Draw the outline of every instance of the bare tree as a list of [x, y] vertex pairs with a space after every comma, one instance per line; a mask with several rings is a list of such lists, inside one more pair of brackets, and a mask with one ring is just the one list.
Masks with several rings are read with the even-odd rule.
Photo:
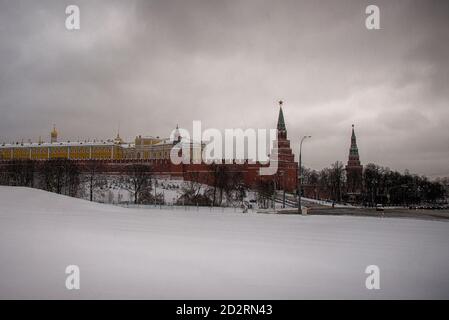
[[237, 171], [228, 173], [228, 179], [227, 183], [225, 187], [225, 192], [227, 201], [231, 203], [237, 203], [242, 204], [245, 197], [247, 188], [244, 182], [243, 176], [241, 172]]
[[76, 196], [80, 183], [80, 171], [76, 162], [72, 160], [64, 159], [52, 159], [44, 162], [40, 169], [40, 174], [43, 186], [45, 190], [53, 192], [72, 196]]
[[364, 184], [363, 193], [364, 203], [373, 206], [378, 203], [393, 205], [406, 205], [430, 202], [435, 202], [444, 199], [445, 193], [444, 184], [439, 181], [431, 181], [426, 177], [412, 174], [406, 169], [403, 174], [375, 164], [371, 163], [365, 166], [363, 174], [363, 180]]
[[122, 176], [120, 178], [119, 183], [121, 187], [129, 191], [133, 196], [135, 204], [141, 203], [145, 199], [151, 198], [152, 182], [152, 169], [150, 165], [142, 164], [133, 164], [126, 166]]
[[15, 186], [22, 186], [33, 187], [34, 185], [35, 166], [35, 162], [31, 160], [13, 160], [9, 165], [4, 168], [4, 174], [5, 184]]
[[[206, 194], [206, 190], [203, 190], [203, 185], [200, 181], [200, 172], [190, 172], [186, 174], [185, 180], [181, 188], [181, 199], [182, 203], [187, 204], [194, 205], [198, 204], [203, 205], [209, 205], [209, 200]], [[200, 192], [203, 191], [203, 193]]]
[[85, 163], [83, 168], [83, 172], [82, 181], [87, 184], [89, 192], [89, 200], [92, 201], [94, 200], [94, 194], [96, 190], [104, 188], [107, 183], [107, 180], [103, 174], [104, 170], [104, 165], [100, 161], [94, 160], [90, 160]]
[[333, 200], [340, 202], [342, 198], [342, 191], [344, 183], [344, 167], [342, 163], [343, 162], [337, 161], [331, 166], [329, 173], [330, 173], [329, 179], [330, 178], [331, 193], [333, 198]]
[[320, 169], [318, 176], [318, 185], [322, 195], [323, 195], [327, 198], [331, 197], [330, 177], [330, 170], [329, 168], [325, 168], [321, 170]]
[[4, 165], [0, 165], [0, 185], [9, 185], [9, 173]]
[[[223, 199], [223, 195], [227, 192], [232, 191], [233, 185], [232, 186], [234, 173], [232, 171], [232, 166], [227, 164], [212, 164], [212, 176], [213, 198], [213, 205], [217, 205], [221, 206]], [[217, 191], [218, 193], [218, 200], [217, 197]]]
[[320, 171], [317, 175], [317, 177], [311, 175], [310, 180], [317, 178], [319, 187], [322, 193], [326, 195], [331, 199], [335, 201], [341, 201], [342, 197], [342, 190], [344, 189], [345, 177], [343, 164], [339, 161], [334, 162], [330, 168], [325, 168]]
[[264, 208], [268, 208], [270, 199], [272, 199], [272, 197], [275, 191], [274, 189], [274, 185], [272, 181], [264, 180], [259, 180], [258, 185], [257, 183], [258, 199], [259, 205]]

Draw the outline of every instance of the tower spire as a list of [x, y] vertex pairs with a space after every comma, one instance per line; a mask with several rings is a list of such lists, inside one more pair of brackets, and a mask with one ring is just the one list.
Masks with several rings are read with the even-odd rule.
[[286, 131], [286, 129], [283, 112], [282, 108], [283, 102], [281, 99], [279, 102], [279, 112], [277, 126], [278, 131]]
[[351, 143], [349, 155], [350, 160], [354, 160], [358, 161], [359, 159], [359, 154], [357, 145], [355, 132], [354, 128], [354, 124], [352, 124], [352, 128]]
[[53, 128], [53, 129], [50, 134], [51, 139], [51, 143], [55, 143], [57, 142], [57, 138], [58, 134], [56, 129], [56, 125], [54, 123]]
[[348, 161], [346, 167], [347, 189], [348, 197], [349, 195], [348, 202], [355, 202], [360, 200], [362, 186], [363, 166], [361, 165], [354, 126], [352, 123], [351, 145], [350, 147]]
[[115, 139], [114, 138], [114, 143], [117, 144], [122, 144], [124, 143], [121, 137], [120, 136], [120, 122], [118, 122], [117, 133], [117, 135]]
[[174, 134], [173, 142], [176, 143], [180, 142], [182, 138], [180, 133], [178, 124], [177, 123], [176, 128]]

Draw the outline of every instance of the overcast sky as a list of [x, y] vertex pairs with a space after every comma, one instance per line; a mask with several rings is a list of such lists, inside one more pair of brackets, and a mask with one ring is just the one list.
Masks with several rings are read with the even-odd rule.
[[[402, 171], [407, 168], [416, 173], [431, 175], [449, 175], [449, 1], [359, 1], [238, 0], [84, 1], [22, 1], [0, 0], [0, 142], [47, 139], [53, 123], [57, 125], [61, 138], [67, 140], [115, 137], [119, 123], [122, 137], [129, 141], [139, 134], [167, 136], [176, 124], [189, 129], [193, 120], [202, 120], [203, 127], [226, 128], [273, 128], [276, 124], [278, 99], [284, 100], [284, 113], [289, 137], [297, 154], [299, 135], [313, 135], [303, 146], [303, 161], [306, 166], [319, 169], [337, 160], [347, 162], [350, 140], [351, 123], [355, 124], [362, 164], [372, 162]], [[81, 12], [81, 30], [68, 32], [65, 27], [65, 7], [71, 4], [79, 5]], [[381, 30], [367, 30], [365, 26], [365, 9], [368, 4], [379, 5]]]

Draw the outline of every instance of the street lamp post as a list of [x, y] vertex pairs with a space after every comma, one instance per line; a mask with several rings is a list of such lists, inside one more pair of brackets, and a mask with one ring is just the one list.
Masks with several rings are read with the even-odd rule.
[[298, 213], [300, 214], [302, 213], [301, 208], [301, 203], [302, 185], [302, 162], [301, 164], [302, 158], [302, 147], [303, 141], [307, 138], [311, 138], [311, 136], [303, 136], [300, 141], [299, 156], [299, 161], [298, 180]]
[[285, 179], [284, 172], [282, 172], [281, 177], [282, 177], [282, 181], [283, 195], [283, 208], [285, 208], [286, 202], [286, 196], [285, 183]]

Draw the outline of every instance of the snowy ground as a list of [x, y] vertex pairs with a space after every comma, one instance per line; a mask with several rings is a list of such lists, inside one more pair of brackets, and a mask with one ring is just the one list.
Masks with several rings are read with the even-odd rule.
[[[113, 183], [118, 177], [110, 176], [103, 176], [107, 182], [102, 190], [97, 188], [94, 191], [94, 201], [104, 203], [114, 204], [121, 203], [134, 203], [134, 197], [132, 193], [124, 188], [120, 187], [119, 183]], [[164, 199], [167, 204], [171, 204], [176, 203], [177, 200], [182, 193], [182, 186], [185, 182], [183, 180], [166, 178], [157, 178], [153, 180], [153, 188], [155, 181], [157, 183], [156, 187], [156, 191], [158, 194], [162, 193]], [[89, 191], [88, 182], [84, 184], [84, 189], [80, 197], [89, 200]], [[203, 188], [207, 187], [204, 184]]]
[[319, 204], [325, 206], [332, 207], [332, 205], [337, 208], [354, 208], [354, 206], [348, 204], [344, 204], [334, 203], [332, 201], [324, 200], [320, 200], [309, 198], [302, 197], [303, 201], [312, 203]]
[[[213, 299], [218, 298], [288, 299], [311, 298], [354, 298], [358, 299], [397, 298], [449, 298], [449, 223], [437, 221], [351, 217], [248, 214], [227, 211], [222, 212], [146, 209], [131, 209], [95, 203], [25, 188], [0, 187], [0, 298], [99, 298]], [[81, 274], [81, 289], [68, 291], [65, 287], [65, 267], [72, 264], [79, 265]], [[365, 267], [374, 264], [380, 267], [380, 290], [366, 290], [365, 285]]]
[[[94, 188], [94, 194], [93, 198], [95, 202], [114, 204], [132, 204], [134, 201], [134, 195], [129, 191], [121, 187], [119, 183], [114, 183], [115, 177], [109, 176], [105, 176], [106, 183], [103, 189]], [[156, 189], [156, 193], [161, 195], [167, 205], [171, 205], [175, 204], [183, 193], [182, 186], [189, 182], [185, 182], [181, 179], [172, 179], [165, 177], [158, 177], [153, 180], [153, 190]], [[90, 196], [89, 191], [88, 183], [85, 183], [82, 191], [79, 197], [88, 200]], [[248, 190], [246, 198], [243, 200], [247, 201], [256, 199], [256, 195], [254, 191]], [[201, 184], [201, 195], [209, 187], [205, 184]], [[222, 203], [223, 207], [227, 205], [232, 206], [231, 202], [228, 204], [224, 196]]]

